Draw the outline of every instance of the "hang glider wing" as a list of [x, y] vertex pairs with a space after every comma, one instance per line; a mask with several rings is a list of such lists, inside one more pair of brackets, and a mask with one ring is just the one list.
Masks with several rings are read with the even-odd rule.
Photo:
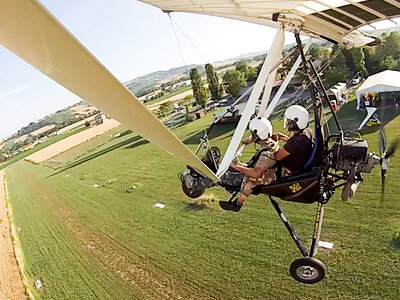
[[173, 0], [140, 0], [144, 2], [156, 6], [166, 12], [179, 11], [211, 15], [244, 21], [278, 28], [283, 23], [286, 31], [295, 31], [308, 36], [327, 39], [343, 45], [349, 48], [362, 46], [378, 42], [377, 38], [357, 30], [360, 27], [375, 22], [400, 17], [400, 2], [395, 0], [325, 0], [303, 1], [257, 0]]
[[172, 133], [148, 110], [144, 107], [140, 101], [123, 85], [84, 47], [36, 0], [0, 0], [0, 43], [12, 52], [40, 71], [83, 99], [88, 101], [115, 118], [148, 140], [154, 143], [213, 180], [218, 180], [215, 174], [210, 170]]

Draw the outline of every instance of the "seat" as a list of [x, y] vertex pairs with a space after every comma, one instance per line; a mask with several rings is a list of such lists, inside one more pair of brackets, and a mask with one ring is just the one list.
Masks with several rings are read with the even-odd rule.
[[320, 186], [319, 181], [321, 172], [321, 168], [315, 167], [311, 171], [295, 176], [290, 176], [284, 177], [279, 181], [274, 181], [269, 184], [265, 185], [258, 185], [253, 188], [253, 194], [257, 195], [261, 193], [280, 198], [282, 200], [305, 203], [312, 203], [318, 200], [320, 198], [318, 197]]
[[320, 122], [316, 118], [314, 129], [314, 144], [309, 158], [301, 170], [295, 172], [288, 176], [282, 177], [278, 177], [278, 179], [268, 184], [255, 186], [252, 193], [256, 195], [261, 193], [280, 198], [283, 200], [304, 203], [313, 203], [319, 199], [320, 187], [321, 164], [322, 164], [324, 149], [324, 138], [322, 126], [320, 126]]

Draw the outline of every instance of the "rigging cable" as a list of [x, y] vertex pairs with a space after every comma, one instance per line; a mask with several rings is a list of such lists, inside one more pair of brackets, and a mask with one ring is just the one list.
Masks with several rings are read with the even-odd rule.
[[173, 20], [169, 12], [168, 11], [168, 15], [171, 25], [171, 26], [173, 30], [175, 38], [177, 42], [180, 53], [183, 63], [184, 67], [186, 64], [183, 54], [179, 41], [179, 40], [176, 33], [175, 28], [174, 28], [172, 20]]
[[206, 63], [206, 61], [201, 53], [196, 46], [192, 41], [186, 34], [175, 20], [169, 15], [171, 21], [172, 20], [174, 22], [177, 27], [182, 33], [193, 47], [199, 55], [203, 62], [204, 63]]

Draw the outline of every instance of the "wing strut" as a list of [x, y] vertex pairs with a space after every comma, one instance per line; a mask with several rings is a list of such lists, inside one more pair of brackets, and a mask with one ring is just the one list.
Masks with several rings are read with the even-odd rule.
[[[264, 116], [267, 118], [269, 118], [276, 106], [287, 87], [291, 80], [295, 74], [302, 61], [300, 53], [299, 55], [287, 76], [271, 102], [268, 106]], [[310, 38], [307, 42], [303, 49], [304, 53], [307, 53], [312, 43], [312, 39]], [[261, 115], [262, 117], [262, 114], [258, 114]]]
[[282, 27], [278, 29], [271, 47], [262, 67], [253, 89], [234, 134], [217, 172], [218, 177], [222, 176], [228, 169], [230, 164], [235, 156], [237, 150], [249, 123], [251, 116], [254, 114], [256, 105], [266, 81], [270, 72], [273, 67], [279, 60], [282, 52], [284, 41], [284, 31]]
[[264, 90], [263, 96], [261, 101], [261, 105], [257, 115], [259, 116], [263, 116], [268, 105], [272, 89], [273, 85], [275, 81], [277, 70], [279, 68], [276, 68], [270, 72], [268, 76], [268, 78], [265, 85]]

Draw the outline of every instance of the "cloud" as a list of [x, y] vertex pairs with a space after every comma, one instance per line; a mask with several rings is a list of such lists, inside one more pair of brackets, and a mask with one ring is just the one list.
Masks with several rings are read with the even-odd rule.
[[27, 89], [28, 89], [29, 86], [27, 85], [23, 85], [7, 91], [0, 93], [0, 100], [4, 100], [17, 94]]

